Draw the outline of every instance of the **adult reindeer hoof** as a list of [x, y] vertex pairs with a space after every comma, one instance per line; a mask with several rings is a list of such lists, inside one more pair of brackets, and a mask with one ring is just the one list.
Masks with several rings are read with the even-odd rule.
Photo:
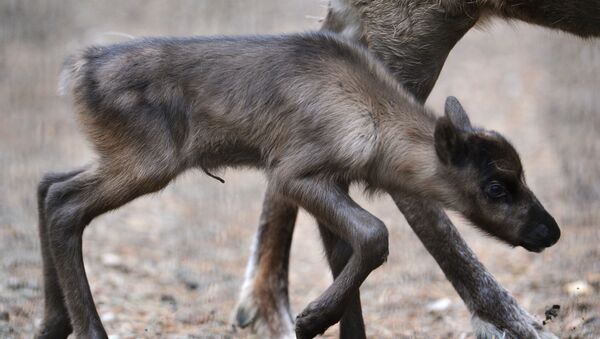
[[558, 337], [552, 333], [544, 330], [541, 324], [533, 317], [528, 314], [526, 318], [519, 321], [510, 321], [511, 328], [507, 329], [501, 329], [495, 325], [482, 319], [477, 316], [473, 316], [471, 322], [477, 339], [496, 339], [500, 338], [509, 339], [558, 339]]
[[234, 312], [233, 321], [234, 326], [241, 328], [249, 328], [255, 334], [257, 338], [280, 339], [292, 339], [296, 337], [293, 331], [294, 326], [291, 317], [287, 308], [282, 305], [277, 306], [278, 297], [271, 295], [262, 294], [260, 299], [255, 297], [250, 288], [245, 288]]

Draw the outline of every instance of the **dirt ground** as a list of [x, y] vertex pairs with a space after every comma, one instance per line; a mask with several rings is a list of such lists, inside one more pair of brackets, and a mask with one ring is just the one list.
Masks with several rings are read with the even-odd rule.
[[[498, 130], [512, 140], [522, 156], [529, 185], [561, 224], [563, 235], [558, 244], [539, 255], [501, 245], [455, 217], [460, 231], [485, 265], [525, 308], [540, 318], [554, 303], [561, 306], [558, 316], [546, 326], [563, 338], [599, 338], [600, 330], [600, 44], [521, 24], [496, 23], [484, 29], [470, 32], [454, 49], [427, 105], [440, 112], [446, 95], [454, 95], [462, 100], [474, 123]], [[257, 33], [300, 31], [319, 28], [316, 19], [326, 11], [318, 0], [172, 1], [145, 0], [112, 1], [42, 0], [38, 1], [1, 0], [0, 4], [0, 338], [30, 338], [42, 313], [41, 264], [36, 227], [35, 187], [43, 172], [66, 170], [89, 162], [93, 157], [76, 124], [68, 101], [56, 95], [57, 76], [63, 58], [84, 45], [124, 40], [125, 36]], [[249, 336], [247, 332], [232, 330], [230, 318], [242, 280], [251, 241], [256, 228], [265, 186], [262, 174], [250, 171], [228, 171], [221, 173], [227, 182], [223, 185], [199, 172], [187, 173], [161, 193], [136, 200], [121, 210], [96, 219], [83, 237], [87, 271], [101, 317], [112, 338], [224, 338]], [[375, 271], [361, 288], [368, 333], [371, 338], [472, 338], [468, 311], [388, 197], [365, 201], [359, 190], [352, 194], [390, 227], [390, 256], [387, 264]], [[291, 257], [290, 290], [293, 309], [296, 313], [331, 282], [313, 220], [303, 213], [298, 223]], [[334, 337], [338, 332], [334, 326], [323, 336]]]

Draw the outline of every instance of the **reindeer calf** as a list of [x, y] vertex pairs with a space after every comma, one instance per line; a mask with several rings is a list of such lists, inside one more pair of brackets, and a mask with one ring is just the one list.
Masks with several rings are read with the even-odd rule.
[[78, 338], [107, 338], [95, 308], [84, 269], [81, 250], [82, 233], [89, 221], [142, 195], [160, 190], [179, 174], [190, 168], [201, 168], [208, 173], [223, 167], [249, 166], [263, 168], [271, 184], [280, 194], [313, 214], [353, 248], [352, 257], [330, 287], [298, 316], [296, 326], [297, 338], [312, 338], [340, 320], [349, 296], [356, 292], [369, 273], [385, 261], [389, 249], [386, 225], [350, 199], [344, 187], [359, 182], [371, 189], [396, 194], [413, 194], [462, 213], [477, 226], [511, 244], [538, 251], [555, 243], [561, 235], [558, 227], [525, 184], [520, 159], [513, 147], [498, 133], [473, 128], [457, 99], [448, 98], [444, 117], [438, 118], [415, 101], [363, 47], [327, 33], [278, 36], [206, 38], [149, 38], [103, 47], [93, 47], [66, 61], [62, 84], [72, 92], [78, 117], [99, 156], [94, 166], [68, 173], [46, 175], [39, 187], [39, 215], [45, 279], [45, 316], [38, 338], [66, 338], [73, 329]]

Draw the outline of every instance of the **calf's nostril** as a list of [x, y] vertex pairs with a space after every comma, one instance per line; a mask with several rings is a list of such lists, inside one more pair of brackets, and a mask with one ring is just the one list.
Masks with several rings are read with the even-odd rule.
[[537, 224], [539, 225], [535, 226], [531, 233], [532, 236], [537, 239], [546, 239], [550, 234], [549, 228], [546, 225], [542, 224]]

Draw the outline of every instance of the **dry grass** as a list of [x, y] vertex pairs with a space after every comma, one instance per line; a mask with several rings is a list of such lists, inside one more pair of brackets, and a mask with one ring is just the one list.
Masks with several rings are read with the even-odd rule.
[[[454, 50], [428, 104], [439, 111], [446, 95], [461, 97], [474, 122], [500, 131], [510, 138], [522, 154], [530, 185], [561, 224], [564, 236], [558, 244], [542, 254], [530, 254], [521, 249], [511, 249], [479, 234], [468, 226], [458, 226], [482, 261], [525, 307], [541, 318], [546, 307], [559, 303], [562, 307], [557, 319], [547, 326], [564, 338], [597, 338], [600, 334], [600, 104], [600, 44], [521, 25], [510, 27], [501, 22], [484, 32], [472, 31]], [[143, 0], [90, 2], [70, 0], [19, 1], [5, 0], [0, 6], [0, 338], [30, 337], [41, 316], [41, 276], [34, 194], [36, 183], [44, 171], [68, 169], [88, 162], [93, 157], [77, 128], [67, 102], [56, 95], [57, 73], [64, 56], [87, 44], [124, 39], [104, 32], [119, 32], [134, 35], [167, 35], [261, 33], [318, 29], [316, 21], [305, 17], [324, 15], [318, 0], [174, 1]], [[121, 338], [238, 337], [248, 333], [232, 332], [229, 322], [260, 210], [264, 181], [259, 172], [225, 172], [226, 185], [222, 185], [198, 172], [185, 175], [159, 195], [141, 198], [121, 210], [98, 219], [86, 232], [84, 250], [88, 273], [99, 311], [109, 332]], [[363, 203], [389, 225], [391, 235], [389, 263], [372, 274], [361, 290], [369, 336], [375, 338], [469, 338], [469, 316], [455, 292], [387, 198]], [[293, 310], [298, 311], [323, 290], [330, 280], [314, 223], [302, 214], [295, 236], [290, 276]], [[588, 295], [572, 296], [564, 290], [566, 283], [582, 280], [592, 285]], [[449, 297], [451, 305], [442, 313], [427, 311], [427, 303]], [[331, 337], [336, 333], [335, 327], [325, 334]]]

